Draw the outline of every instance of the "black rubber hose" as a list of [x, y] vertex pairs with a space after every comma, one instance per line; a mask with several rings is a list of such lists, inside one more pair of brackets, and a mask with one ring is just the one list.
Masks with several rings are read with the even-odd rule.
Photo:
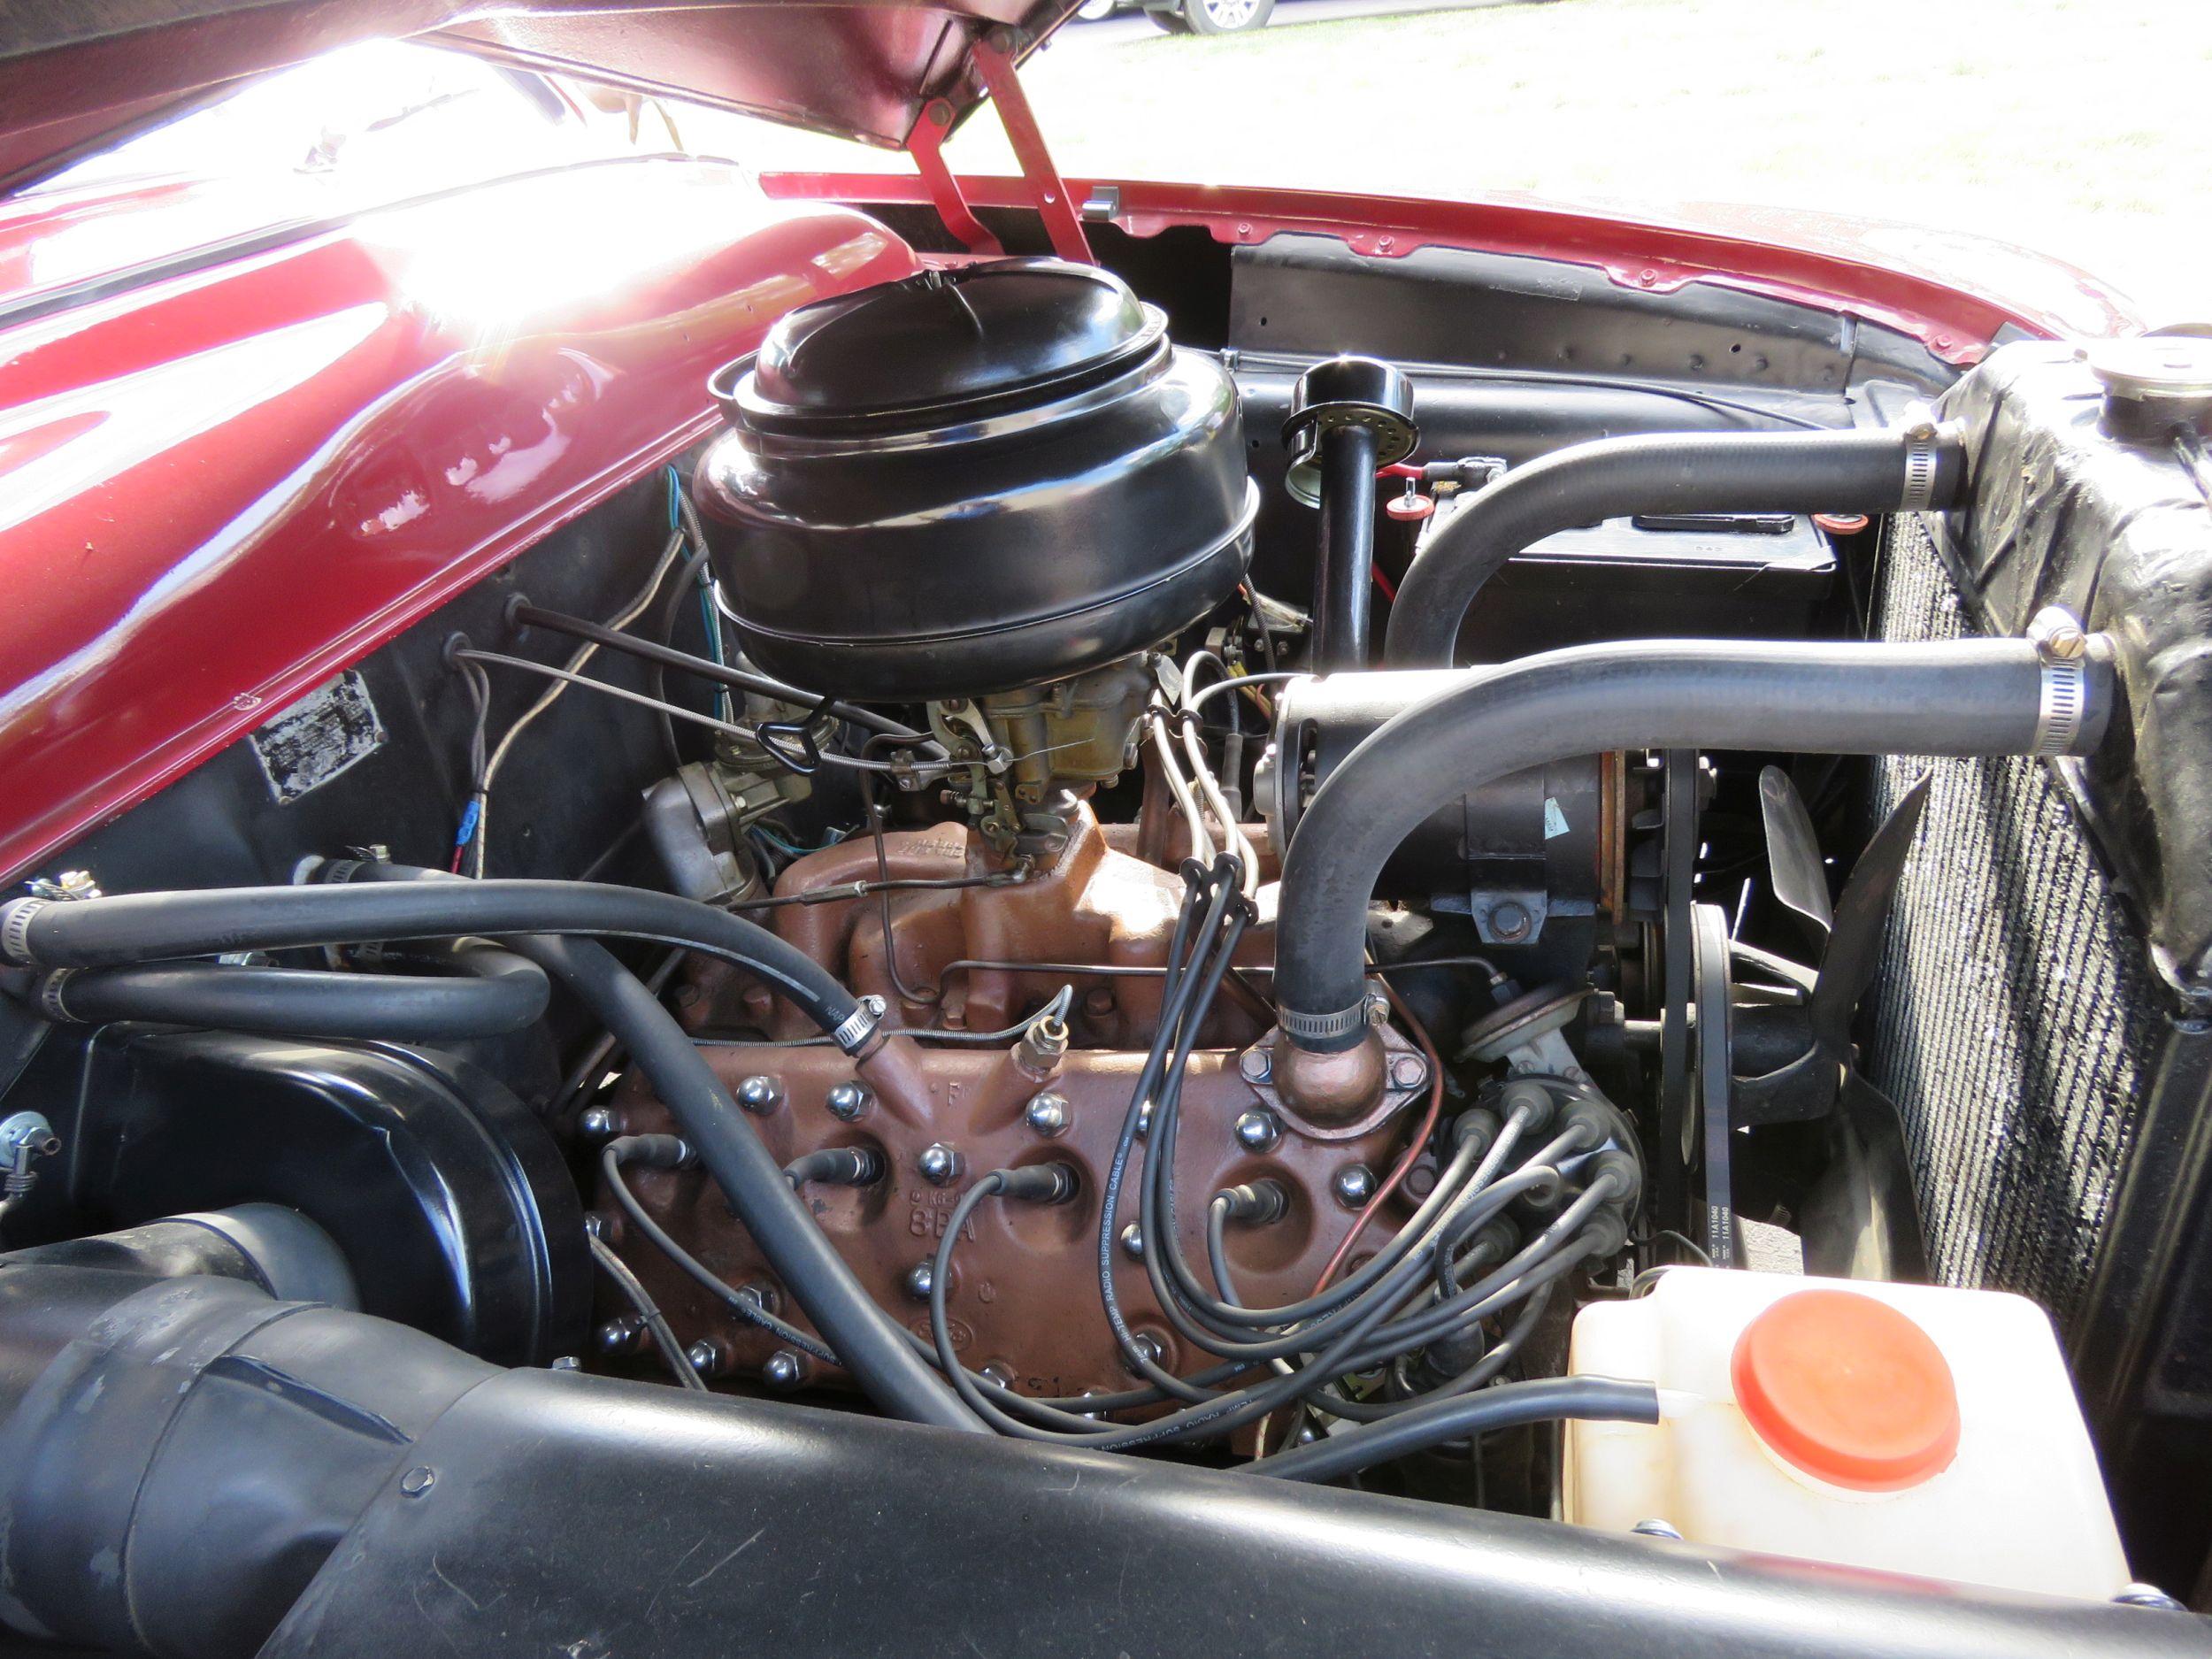
[[1552, 533], [1640, 513], [1732, 512], [1888, 512], [1918, 498], [1938, 509], [1954, 503], [1967, 480], [1963, 444], [1957, 434], [1939, 427], [1932, 439], [1900, 429], [1833, 432], [1688, 433], [1609, 438], [1569, 446], [1511, 471], [1477, 494], [1442, 526], [1410, 568], [1394, 604], [1386, 638], [1385, 661], [1391, 667], [1448, 666], [1464, 618], [1481, 588], [1514, 556]]
[[1660, 1417], [1658, 1392], [1652, 1385], [1589, 1377], [1578, 1377], [1507, 1384], [1413, 1408], [1385, 1419], [1338, 1432], [1247, 1465], [1245, 1472], [1300, 1481], [1324, 1481], [1445, 1442], [1499, 1429], [1542, 1421], [1570, 1419], [1656, 1424]]
[[[1279, 895], [1275, 993], [1285, 1031], [1299, 1047], [1320, 1053], [1354, 1047], [1363, 1036], [1363, 964], [1368, 903], [1382, 866], [1407, 834], [1432, 814], [1502, 777], [1564, 758], [1617, 749], [1698, 748], [1857, 754], [1991, 755], [2033, 753], [2043, 740], [2043, 666], [2035, 646], [2022, 640], [1972, 640], [1921, 644], [1655, 641], [1569, 649], [1467, 674], [1460, 682], [1391, 719], [1363, 741], [1325, 781], [1298, 824], [1286, 858]], [[2066, 752], [2087, 754], [2101, 738], [2116, 695], [2108, 649], [2094, 640], [2084, 661], [2085, 708]]]
[[487, 945], [468, 945], [453, 951], [449, 963], [467, 977], [432, 977], [224, 965], [204, 961], [169, 962], [137, 966], [55, 972], [41, 983], [38, 1005], [50, 1015], [81, 1023], [137, 1020], [259, 1033], [342, 1039], [438, 1041], [501, 1035], [525, 1029], [544, 1016], [550, 984], [541, 969], [509, 951]]
[[905, 1330], [873, 1301], [809, 1212], [728, 1093], [680, 1026], [646, 987], [601, 945], [584, 940], [521, 935], [506, 942], [545, 968], [588, 1005], [628, 1052], [785, 1286], [868, 1396], [888, 1415], [976, 1433], [987, 1432], [908, 1340]]
[[263, 947], [460, 934], [492, 934], [560, 979], [590, 1006], [640, 1067], [771, 1263], [871, 1398], [891, 1416], [975, 1432], [984, 1432], [868, 1294], [814, 1221], [689, 1038], [641, 981], [597, 943], [549, 934], [603, 933], [687, 945], [733, 957], [775, 984], [829, 1031], [858, 1009], [853, 997], [810, 959], [758, 927], [702, 904], [635, 889], [554, 881], [465, 881], [408, 866], [334, 865], [327, 874], [367, 885], [233, 889], [123, 895], [50, 904], [33, 899], [0, 906], [0, 942], [10, 954], [51, 965], [86, 965]]
[[540, 933], [633, 937], [696, 949], [738, 963], [798, 1006], [822, 1030], [833, 1033], [858, 1010], [854, 995], [812, 959], [754, 923], [694, 901], [628, 887], [540, 879], [464, 881], [416, 879], [404, 867], [338, 864], [326, 867], [334, 882], [369, 877], [365, 884], [230, 888], [134, 894], [67, 902], [19, 899], [0, 906], [0, 949], [12, 963], [47, 967], [104, 968], [235, 951], [424, 938]]
[[[527, 935], [505, 941], [560, 979], [591, 1008], [645, 1075], [682, 1133], [679, 1141], [696, 1155], [784, 1283], [864, 1392], [889, 1415], [964, 1431], [986, 1432], [914, 1352], [907, 1333], [879, 1309], [827, 1240], [693, 1042], [649, 988], [603, 947], [586, 940]], [[332, 867], [334, 879], [378, 884], [374, 890], [392, 891], [411, 883], [447, 890], [500, 884], [460, 882], [441, 872], [395, 864], [365, 863]], [[641, 1159], [675, 1155], [678, 1148], [649, 1136], [632, 1142]], [[743, 925], [783, 949], [782, 941], [748, 923]], [[695, 903], [689, 908], [714, 916], [724, 914]]]
[[[616, 1067], [618, 1049], [611, 1035], [602, 1030], [579, 1061], [569, 1071], [543, 1115], [550, 1121], [561, 1122], [569, 1111], [595, 1093], [602, 1079]], [[669, 950], [645, 979], [648, 987], [658, 996], [684, 959], [683, 950]]]

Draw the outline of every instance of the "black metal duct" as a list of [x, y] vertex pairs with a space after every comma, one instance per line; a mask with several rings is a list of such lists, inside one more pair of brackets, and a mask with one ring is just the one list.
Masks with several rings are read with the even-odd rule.
[[0, 1617], [14, 1628], [129, 1653], [300, 1659], [451, 1651], [485, 1659], [771, 1653], [781, 1659], [858, 1659], [921, 1653], [1340, 1659], [1340, 1655], [1552, 1656], [1615, 1651], [1685, 1658], [2212, 1654], [2212, 1631], [2191, 1616], [2116, 1605], [2054, 1601], [1735, 1555], [1417, 1502], [550, 1371], [499, 1371], [418, 1333], [365, 1316], [274, 1302], [246, 1284], [0, 1263]]

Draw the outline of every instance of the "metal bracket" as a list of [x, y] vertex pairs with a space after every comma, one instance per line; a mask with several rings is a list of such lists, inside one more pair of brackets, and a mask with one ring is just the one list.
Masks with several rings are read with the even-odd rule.
[[1433, 902], [1435, 909], [1464, 912], [1474, 922], [1479, 941], [1486, 945], [1526, 945], [1540, 940], [1550, 910], [1548, 891], [1541, 887], [1476, 887], [1463, 896], [1455, 894], [1439, 895]]
[[1003, 254], [1002, 245], [975, 217], [956, 177], [944, 159], [941, 150], [956, 115], [950, 103], [941, 98], [927, 101], [908, 139], [907, 149], [926, 186], [938, 213], [952, 234], [972, 253], [995, 257]]
[[997, 26], [973, 44], [970, 54], [997, 111], [1056, 253], [1064, 259], [1095, 264], [1076, 206], [1049, 154], [1039, 125], [1019, 83], [1015, 57], [1021, 37], [1012, 29]]

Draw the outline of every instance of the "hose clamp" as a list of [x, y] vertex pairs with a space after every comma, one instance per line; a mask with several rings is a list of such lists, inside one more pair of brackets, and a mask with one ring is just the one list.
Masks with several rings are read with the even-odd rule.
[[34, 965], [35, 961], [28, 942], [28, 929], [34, 918], [50, 902], [39, 898], [27, 896], [0, 904], [0, 957], [20, 965]]
[[65, 985], [81, 971], [65, 967], [49, 973], [39, 981], [37, 988], [37, 1002], [41, 1012], [47, 1019], [57, 1024], [77, 1023], [77, 1017], [65, 1007], [64, 994]]
[[1940, 430], [1933, 423], [1923, 421], [1909, 429], [1903, 463], [1903, 480], [1898, 511], [1916, 512], [1926, 511], [1934, 504], [1940, 463]]
[[2037, 650], [2039, 664], [2038, 710], [2031, 752], [2040, 758], [2075, 754], [2088, 718], [2088, 636], [2078, 621], [2064, 609], [2052, 605], [2039, 611], [2028, 626], [2027, 637]]
[[1302, 1013], [1284, 1006], [1278, 1006], [1277, 1016], [1281, 1030], [1301, 1048], [1317, 1042], [1333, 1043], [1364, 1030], [1371, 1022], [1367, 1001], [1364, 997], [1348, 1007], [1325, 1014], [1316, 1015]]
[[867, 1044], [885, 1015], [887, 1006], [883, 998], [871, 995], [861, 997], [854, 1010], [832, 1031], [831, 1035], [842, 1051], [849, 1055], [856, 1055]]

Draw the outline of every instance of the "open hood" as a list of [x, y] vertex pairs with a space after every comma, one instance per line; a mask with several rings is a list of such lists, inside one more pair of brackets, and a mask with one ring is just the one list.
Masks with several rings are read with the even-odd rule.
[[0, 189], [220, 95], [239, 81], [366, 38], [419, 35], [508, 63], [742, 111], [886, 146], [902, 148], [930, 100], [944, 99], [956, 124], [984, 95], [971, 69], [970, 46], [992, 27], [1010, 27], [1017, 60], [1074, 10], [1075, 0], [876, 0], [861, 5], [762, 0], [750, 4], [654, 4], [647, 0], [22, 0], [0, 9]]

